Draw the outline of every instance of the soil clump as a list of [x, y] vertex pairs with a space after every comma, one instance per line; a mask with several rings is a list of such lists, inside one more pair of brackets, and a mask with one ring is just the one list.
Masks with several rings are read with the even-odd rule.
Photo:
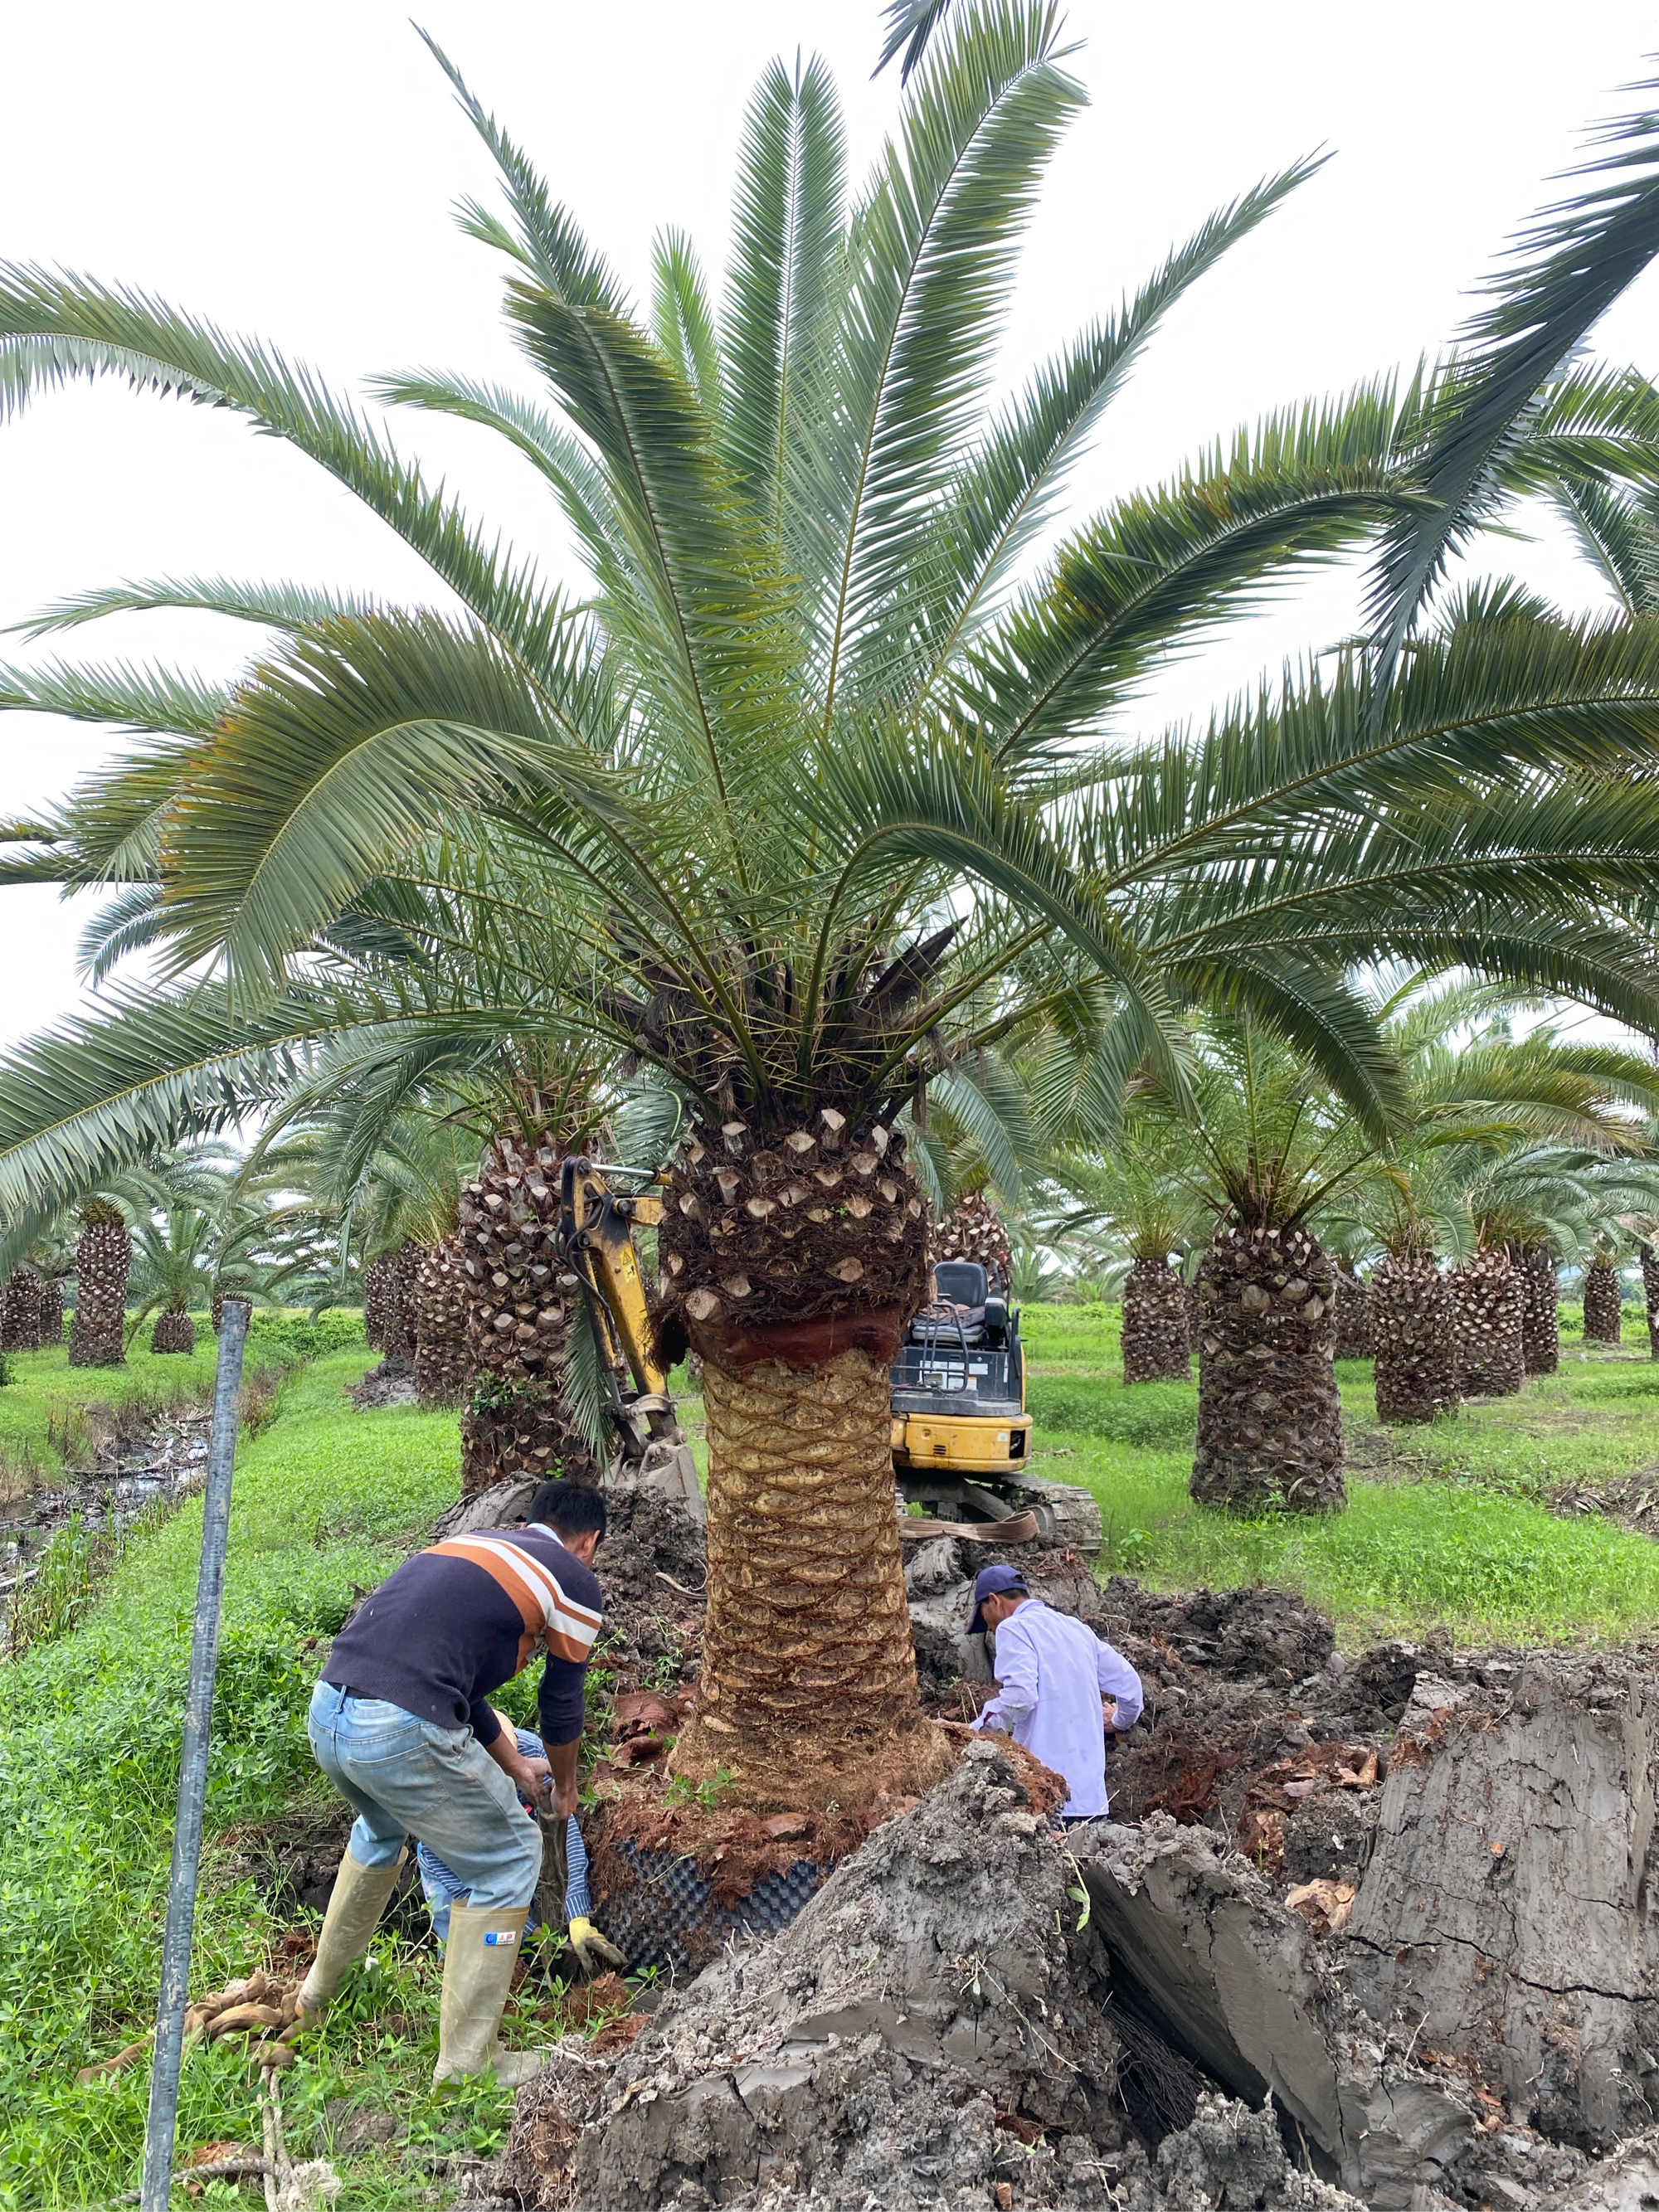
[[[512, 2191], [530, 2212], [726, 2204], [770, 2212], [1005, 2205], [1159, 2212], [1245, 2205], [1334, 2212], [1356, 2200], [1382, 2212], [1588, 2212], [1659, 2195], [1659, 2010], [1648, 1868], [1655, 1831], [1653, 1671], [1646, 1656], [1472, 1652], [1395, 1640], [1346, 1658], [1322, 1616], [1283, 1591], [1152, 1593], [1126, 1577], [1097, 1586], [1075, 1553], [1022, 1548], [1032, 1590], [1091, 1620], [1142, 1673], [1146, 1717], [1112, 1753], [1109, 1820], [1054, 1835], [1039, 1772], [1001, 1739], [967, 1739], [957, 1771], [846, 1852], [781, 1935], [730, 1943], [609, 2062], [573, 2040], [521, 2098], [509, 2151], [475, 2192]], [[977, 1547], [944, 1538], [910, 1549], [906, 1565], [925, 1699], [937, 1712], [972, 1709], [987, 1693], [958, 1664], [986, 1655], [964, 1632]], [[809, 1813], [751, 1835], [743, 1815], [687, 1821], [659, 1806], [651, 1838], [717, 1881], [766, 1880], [787, 1853], [844, 1850], [851, 1839]]]
[[362, 1411], [376, 1410], [395, 1406], [416, 1404], [419, 1401], [415, 1360], [412, 1354], [390, 1352], [348, 1392], [355, 1409]]

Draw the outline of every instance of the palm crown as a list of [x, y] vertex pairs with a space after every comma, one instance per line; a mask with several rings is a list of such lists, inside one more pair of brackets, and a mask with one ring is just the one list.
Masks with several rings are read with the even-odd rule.
[[1618, 173], [1540, 227], [1459, 362], [1272, 420], [1153, 491], [1124, 499], [1038, 562], [1073, 462], [1166, 309], [1307, 173], [1273, 178], [1215, 216], [1128, 301], [994, 406], [990, 372], [1022, 224], [1079, 88], [1065, 70], [1052, 8], [988, 3], [955, 15], [911, 80], [901, 129], [849, 204], [834, 90], [819, 64], [767, 73], [747, 119], [730, 278], [717, 305], [679, 235], [661, 237], [647, 321], [517, 147], [454, 77], [503, 179], [506, 218], [469, 204], [465, 227], [506, 258], [508, 322], [556, 409], [448, 374], [386, 379], [382, 399], [460, 416], [504, 436], [549, 484], [586, 572], [568, 594], [490, 541], [358, 413], [275, 355], [127, 294], [20, 270], [0, 276], [0, 397], [100, 371], [240, 411], [327, 467], [421, 552], [459, 610], [396, 609], [296, 586], [161, 580], [93, 592], [40, 618], [61, 628], [118, 608], [198, 605], [269, 625], [278, 641], [226, 692], [167, 674], [60, 670], [9, 677], [0, 700], [134, 725], [154, 737], [48, 823], [20, 826], [12, 873], [125, 884], [99, 933], [100, 966], [146, 943], [217, 978], [53, 1042], [10, 1071], [0, 1112], [6, 1214], [25, 1233], [33, 1196], [278, 1091], [320, 1051], [383, 1069], [392, 1094], [505, 1033], [598, 1036], [659, 1066], [714, 1120], [740, 1111], [772, 1129], [826, 1103], [869, 1117], [1036, 1011], [1090, 1025], [1118, 1068], [1152, 1060], [1180, 1082], [1185, 1005], [1209, 999], [1269, 1016], [1376, 1121], [1387, 1110], [1386, 1057], [1340, 970], [1382, 951], [1473, 963], [1644, 1019], [1655, 975], [1644, 934], [1607, 918], [1641, 894], [1659, 834], [1659, 797], [1600, 772], [1648, 753], [1659, 718], [1659, 647], [1640, 623], [1577, 624], [1535, 613], [1422, 639], [1402, 667], [1360, 657], [1150, 748], [1102, 737], [1150, 666], [1291, 568], [1387, 526], [1385, 627], [1407, 625], [1468, 515], [1540, 482], [1652, 471], [1659, 408], [1639, 382], [1559, 366], [1658, 239], [1649, 118], [1618, 127]]

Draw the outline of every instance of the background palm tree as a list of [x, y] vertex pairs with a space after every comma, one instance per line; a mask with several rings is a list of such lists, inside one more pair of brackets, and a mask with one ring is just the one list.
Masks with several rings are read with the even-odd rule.
[[1214, 1228], [1215, 1207], [1203, 1190], [1205, 1161], [1187, 1123], [1167, 1115], [1132, 1110], [1121, 1117], [1106, 1148], [1066, 1147], [1054, 1162], [1050, 1178], [1066, 1200], [1044, 1232], [1064, 1250], [1082, 1231], [1103, 1231], [1126, 1259], [1121, 1288], [1123, 1377], [1126, 1383], [1190, 1377], [1191, 1353], [1186, 1291], [1180, 1268], [1170, 1261], [1206, 1243]]
[[[333, 990], [341, 960], [384, 963], [374, 1050], [404, 1069], [437, 1038], [564, 1023], [657, 1069], [688, 1108], [660, 1241], [662, 1347], [702, 1352], [709, 1420], [710, 1607], [700, 1713], [676, 1753], [688, 1774], [730, 1768], [750, 1798], [849, 1771], [914, 1717], [915, 1692], [888, 1458], [886, 1358], [926, 1284], [927, 1208], [900, 1117], [940, 1074], [1064, 1007], [1119, 1074], [1151, 1064], [1175, 1097], [1188, 1080], [1190, 1006], [1224, 1003], [1282, 1029], [1375, 1132], [1389, 1119], [1387, 1057], [1344, 969], [1388, 951], [1508, 975], [1638, 1022], [1650, 1018], [1656, 962], [1635, 907], [1659, 851], [1659, 793], [1604, 778], [1659, 737], [1659, 646], [1636, 623], [1468, 623], [1399, 651], [1452, 543], [1516, 483], [1540, 430], [1622, 459], [1595, 378], [1557, 379], [1601, 307], [1659, 246], [1648, 121], [1622, 126], [1632, 180], [1613, 204], [1599, 175], [1497, 289], [1454, 370], [1287, 414], [1033, 558], [1076, 453], [1167, 307], [1305, 173], [1275, 178], [1215, 218], [1131, 301], [991, 412], [990, 373], [1019, 228], [1078, 89], [1060, 66], [1051, 11], [1009, 4], [963, 9], [915, 71], [899, 131], [849, 211], [834, 91], [818, 65], [768, 73], [748, 118], [729, 282], [717, 309], [683, 239], [664, 236], [648, 324], [494, 120], [457, 85], [503, 177], [507, 220], [469, 207], [467, 226], [507, 258], [509, 324], [562, 415], [456, 376], [393, 379], [381, 396], [495, 429], [550, 483], [589, 572], [563, 597], [478, 532], [313, 377], [132, 295], [17, 270], [0, 277], [0, 388], [15, 399], [70, 374], [110, 373], [241, 412], [318, 459], [416, 547], [460, 605], [453, 618], [286, 586], [143, 583], [93, 593], [47, 617], [61, 625], [122, 608], [190, 604], [273, 625], [278, 646], [226, 691], [60, 671], [5, 678], [4, 697], [158, 732], [23, 847], [13, 872], [124, 884], [105, 939], [222, 976], [36, 1046], [0, 1077], [0, 1209], [15, 1239], [74, 1158], [81, 1170], [280, 1093], [364, 1018]], [[1219, 719], [1206, 734], [1128, 748], [1100, 736], [1146, 670], [1288, 569], [1389, 526], [1374, 621], [1383, 646]], [[466, 1009], [453, 978], [486, 968], [491, 988]], [[1261, 1220], [1262, 1237], [1304, 1244], [1299, 1221]]]
[[1583, 1273], [1582, 1291], [1584, 1342], [1618, 1346], [1622, 1337], [1622, 1277], [1616, 1262], [1616, 1245], [1613, 1236], [1605, 1231], [1599, 1232]]
[[71, 1366], [112, 1366], [125, 1364], [126, 1294], [132, 1261], [132, 1243], [127, 1219], [120, 1206], [101, 1194], [87, 1199], [79, 1208], [75, 1270], [76, 1295], [68, 1354]]

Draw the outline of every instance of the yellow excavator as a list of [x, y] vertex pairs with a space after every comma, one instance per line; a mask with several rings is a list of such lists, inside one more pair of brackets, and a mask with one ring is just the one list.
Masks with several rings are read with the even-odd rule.
[[663, 1200], [642, 1188], [634, 1194], [614, 1193], [605, 1177], [629, 1177], [647, 1185], [658, 1180], [654, 1170], [630, 1170], [573, 1155], [561, 1164], [559, 1252], [580, 1287], [592, 1323], [617, 1455], [609, 1480], [662, 1491], [702, 1520], [705, 1507], [691, 1450], [683, 1435], [666, 1376], [654, 1361], [644, 1280], [633, 1231], [659, 1221]]
[[1025, 1409], [1025, 1376], [1018, 1308], [1011, 1304], [1008, 1284], [994, 1280], [978, 1261], [941, 1261], [934, 1268], [935, 1302], [912, 1322], [891, 1370], [892, 1440], [896, 1479], [901, 1498], [928, 1516], [959, 1523], [994, 1522], [1031, 1514], [1039, 1540], [1094, 1556], [1100, 1550], [1103, 1533], [1099, 1506], [1089, 1491], [1037, 1478], [1028, 1468], [1033, 1421]]
[[[899, 1498], [948, 1521], [984, 1524], [1033, 1516], [1037, 1539], [1094, 1556], [1103, 1542], [1099, 1507], [1088, 1490], [1045, 1480], [1028, 1470], [1033, 1422], [1024, 1406], [1024, 1366], [1018, 1310], [978, 1262], [947, 1261], [935, 1268], [936, 1301], [911, 1323], [891, 1370], [892, 1445]], [[659, 1221], [663, 1201], [647, 1188], [656, 1175], [572, 1156], [562, 1164], [559, 1249], [584, 1297], [599, 1350], [618, 1456], [611, 1479], [661, 1490], [702, 1517], [702, 1496], [667, 1382], [652, 1352], [645, 1285], [633, 1232]], [[606, 1177], [625, 1177], [642, 1186], [633, 1194], [613, 1192]]]

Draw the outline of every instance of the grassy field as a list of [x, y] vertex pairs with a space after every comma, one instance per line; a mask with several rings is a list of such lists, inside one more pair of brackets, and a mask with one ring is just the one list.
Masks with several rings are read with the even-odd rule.
[[1297, 1589], [1337, 1619], [1346, 1642], [1443, 1624], [1461, 1638], [1598, 1639], [1651, 1632], [1659, 1623], [1659, 1547], [1596, 1516], [1564, 1522], [1536, 1502], [1570, 1483], [1601, 1483], [1659, 1465], [1659, 1370], [1627, 1316], [1625, 1352], [1584, 1353], [1576, 1319], [1564, 1311], [1563, 1364], [1558, 1376], [1528, 1383], [1519, 1397], [1474, 1406], [1422, 1430], [1384, 1431], [1376, 1425], [1369, 1362], [1340, 1362], [1338, 1370], [1352, 1456], [1349, 1510], [1333, 1520], [1234, 1519], [1199, 1510], [1186, 1494], [1198, 1408], [1196, 1383], [1121, 1384], [1116, 1309], [1100, 1306], [1026, 1308], [1030, 1404], [1038, 1423], [1034, 1471], [1088, 1486], [1100, 1502], [1107, 1535], [1102, 1570], [1129, 1571], [1162, 1586], [1272, 1582]]
[[[88, 1625], [6, 1668], [0, 1724], [0, 2206], [90, 2204], [137, 2182], [149, 2070], [146, 2067], [79, 2087], [74, 2073], [143, 2033], [153, 2013], [200, 1524], [197, 1501], [130, 1548]], [[273, 1814], [319, 1788], [304, 1734], [303, 1707], [317, 1668], [313, 1639], [333, 1632], [358, 1586], [374, 1584], [456, 1491], [459, 1455], [454, 1415], [404, 1409], [351, 1415], [341, 1395], [369, 1363], [363, 1350], [325, 1355], [290, 1380], [270, 1428], [238, 1454], [208, 1816], [211, 1837]], [[435, 2043], [436, 1976], [387, 1941], [377, 1991], [339, 2009], [316, 2057], [289, 2077], [299, 2143], [333, 2103], [395, 2104], [420, 2145], [484, 2148], [498, 2137], [510, 2100], [491, 2091], [440, 2108], [428, 2089]], [[179, 2145], [258, 2136], [252, 2069], [229, 2043], [196, 2051], [185, 2069]], [[252, 1970], [277, 1934], [252, 1886], [216, 1887], [210, 1856], [198, 1926], [193, 1990]], [[351, 2203], [370, 2208], [416, 2202], [410, 2177], [374, 2151], [351, 2161]], [[58, 1379], [49, 1352], [19, 1360], [23, 1390]]]
[[[185, 1405], [200, 1404], [210, 1397], [218, 1346], [205, 1314], [197, 1316], [197, 1344], [193, 1353], [155, 1355], [148, 1349], [149, 1328], [142, 1330], [120, 1368], [71, 1368], [66, 1343], [40, 1352], [6, 1354], [7, 1384], [0, 1389], [0, 1506], [41, 1482], [91, 1464], [98, 1434], [143, 1424]], [[278, 1376], [301, 1358], [362, 1340], [362, 1316], [355, 1311], [330, 1312], [313, 1320], [302, 1313], [256, 1313], [251, 1324], [245, 1375]]]
[[[1404, 1437], [1376, 1428], [1366, 1364], [1340, 1370], [1356, 1467], [1348, 1513], [1331, 1522], [1239, 1521], [1197, 1510], [1186, 1496], [1197, 1401], [1194, 1385], [1121, 1386], [1115, 1311], [1085, 1307], [1026, 1310], [1039, 1472], [1089, 1485], [1101, 1501], [1108, 1536], [1103, 1569], [1126, 1568], [1158, 1584], [1273, 1581], [1297, 1589], [1336, 1615], [1350, 1644], [1378, 1631], [1445, 1624], [1460, 1638], [1589, 1638], [1650, 1631], [1659, 1620], [1659, 1547], [1595, 1516], [1563, 1522], [1535, 1502], [1563, 1484], [1630, 1476], [1659, 1458], [1659, 1370], [1631, 1334], [1626, 1355], [1589, 1355], [1570, 1338], [1559, 1376]], [[83, 1626], [5, 1667], [0, 1728], [0, 2212], [102, 2203], [137, 2181], [148, 2069], [77, 2087], [75, 2071], [142, 2034], [152, 2017], [201, 1511], [194, 1502], [132, 1542]], [[224, 1871], [239, 1832], [322, 1797], [302, 1727], [319, 1643], [454, 1494], [459, 1459], [454, 1415], [401, 1408], [356, 1414], [342, 1400], [370, 1356], [273, 1322], [264, 1357], [313, 1360], [284, 1382], [266, 1428], [239, 1453], [210, 1796], [208, 1872], [198, 1925], [194, 1991], [263, 1963], [281, 1933], [251, 1882], [228, 1883]], [[488, 2088], [440, 2103], [428, 2089], [436, 2040], [437, 1960], [386, 1937], [284, 2087], [296, 2148], [334, 2156], [352, 2205], [380, 2212], [434, 2201], [421, 2155], [494, 2148], [511, 2100]], [[51, 1407], [112, 1404], [113, 1392], [206, 1387], [209, 1344], [190, 1361], [135, 1358], [116, 1374], [70, 1373], [60, 1352], [21, 1357], [0, 1398], [0, 1433], [42, 1442]], [[245, 2054], [231, 2042], [194, 2051], [185, 2072], [180, 2147], [258, 2137], [253, 2075]], [[362, 2141], [352, 2118], [392, 2112], [406, 2131], [402, 2154]]]

